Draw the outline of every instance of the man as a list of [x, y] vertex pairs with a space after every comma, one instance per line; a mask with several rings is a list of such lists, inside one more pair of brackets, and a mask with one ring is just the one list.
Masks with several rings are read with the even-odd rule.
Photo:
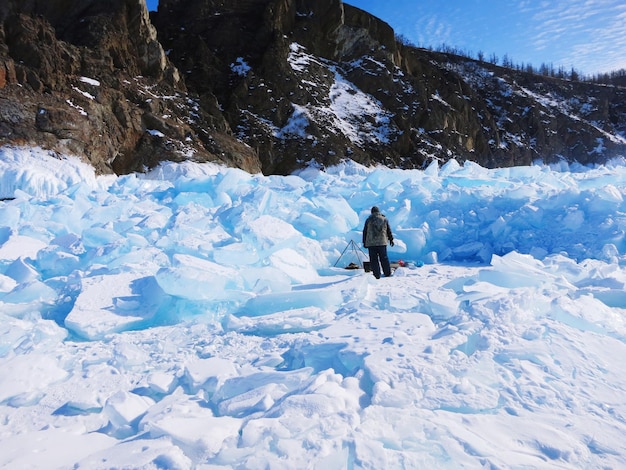
[[391, 276], [391, 271], [389, 259], [387, 253], [387, 243], [394, 247], [393, 236], [387, 218], [382, 214], [377, 206], [371, 208], [371, 214], [366, 221], [363, 230], [363, 245], [368, 248], [370, 261], [371, 270], [376, 278], [380, 280], [381, 272], [381, 266], [383, 274], [387, 277]]

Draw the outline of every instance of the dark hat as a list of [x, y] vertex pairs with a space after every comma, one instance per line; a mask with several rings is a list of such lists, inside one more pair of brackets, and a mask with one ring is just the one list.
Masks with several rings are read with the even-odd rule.
[[373, 206], [371, 210], [371, 212], [372, 214], [377, 213], [381, 212], [380, 211], [378, 207], [377, 206]]

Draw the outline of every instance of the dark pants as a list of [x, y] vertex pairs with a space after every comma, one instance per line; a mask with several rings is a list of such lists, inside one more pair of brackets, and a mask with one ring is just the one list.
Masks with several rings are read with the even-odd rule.
[[372, 247], [368, 247], [369, 252], [370, 264], [371, 269], [374, 275], [377, 279], [381, 277], [381, 265], [383, 273], [387, 277], [391, 275], [391, 271], [389, 259], [387, 253], [387, 246], [374, 246]]

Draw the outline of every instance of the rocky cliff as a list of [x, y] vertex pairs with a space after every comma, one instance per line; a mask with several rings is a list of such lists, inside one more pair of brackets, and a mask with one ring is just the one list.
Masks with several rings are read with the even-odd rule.
[[83, 157], [94, 165], [98, 171], [124, 173], [154, 166], [161, 160], [178, 161], [189, 158], [201, 161], [215, 161], [240, 167], [253, 172], [260, 171], [256, 154], [242, 141], [233, 136], [223, 116], [188, 90], [176, 67], [169, 61], [159, 41], [143, 0], [52, 0], [44, 2], [33, 0], [9, 0], [0, 5], [0, 144], [36, 145]]
[[394, 167], [418, 168], [433, 160], [472, 160], [488, 167], [527, 164], [536, 159], [577, 161], [587, 164], [626, 154], [626, 89], [535, 76], [459, 57], [410, 47], [396, 42], [393, 30], [385, 23], [338, 0], [160, 0], [158, 11], [149, 15], [143, 0], [6, 0], [0, 6], [0, 144], [30, 144], [82, 156], [102, 172], [125, 173], [151, 167], [163, 160], [216, 161], [252, 172], [287, 173], [312, 162], [326, 166], [347, 158], [367, 164], [380, 163]]

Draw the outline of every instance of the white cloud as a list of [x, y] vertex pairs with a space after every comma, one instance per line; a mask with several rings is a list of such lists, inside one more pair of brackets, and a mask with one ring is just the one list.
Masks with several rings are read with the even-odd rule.
[[528, 1], [524, 4], [526, 11], [532, 14], [532, 39], [531, 44], [536, 51], [541, 51], [547, 62], [568, 67], [572, 66], [587, 73], [603, 72], [618, 69], [625, 64], [624, 52], [626, 44], [626, 5], [614, 0], [570, 0], [546, 3], [532, 10], [528, 8]]

